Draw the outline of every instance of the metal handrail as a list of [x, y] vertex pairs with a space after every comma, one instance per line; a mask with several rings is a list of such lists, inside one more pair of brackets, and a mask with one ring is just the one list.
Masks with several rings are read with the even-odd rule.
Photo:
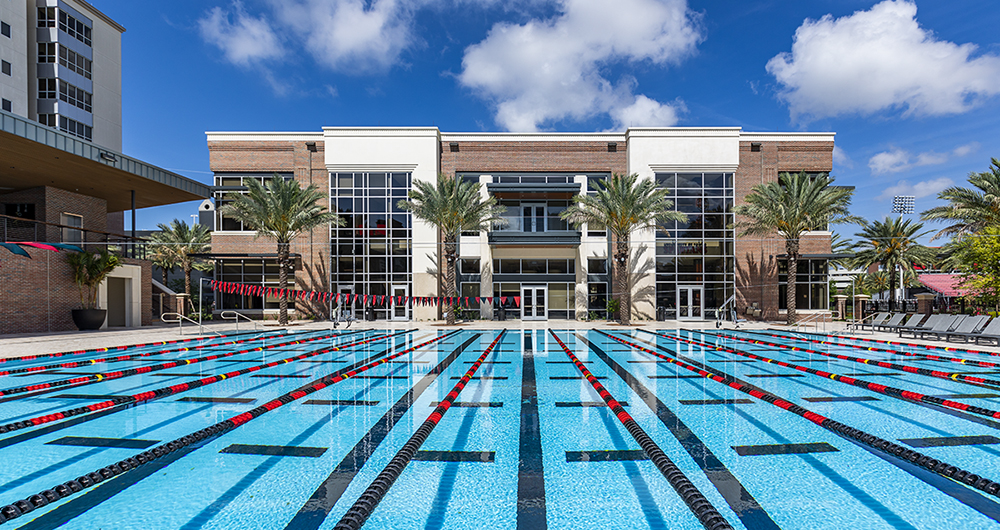
[[[872, 320], [879, 314], [874, 312], [873, 314], [863, 317], [859, 320], [855, 318], [853, 322], [847, 324], [846, 329], [849, 333], [853, 335], [858, 333], [859, 331], [863, 331], [863, 326], [865, 325], [865, 321]], [[874, 326], [871, 333], [874, 334]]]
[[[205, 334], [205, 330], [203, 325], [196, 321], [179, 313], [165, 313], [160, 316], [160, 321], [167, 323], [178, 323], [179, 327], [179, 334], [183, 336], [183, 321], [187, 321], [198, 326], [200, 334]], [[208, 332], [219, 336], [223, 336], [220, 332], [210, 331]]]
[[239, 319], [242, 318], [250, 322], [254, 325], [254, 331], [258, 331], [258, 323], [254, 320], [247, 316], [241, 313], [230, 310], [220, 312], [220, 318], [227, 320], [234, 320], [236, 324], [236, 331], [239, 332]]
[[813, 330], [819, 332], [819, 325], [822, 321], [823, 327], [823, 332], [826, 333], [826, 313], [821, 312], [812, 315], [804, 320], [797, 322], [793, 326], [793, 331], [799, 331], [799, 328], [810, 325], [813, 325]]

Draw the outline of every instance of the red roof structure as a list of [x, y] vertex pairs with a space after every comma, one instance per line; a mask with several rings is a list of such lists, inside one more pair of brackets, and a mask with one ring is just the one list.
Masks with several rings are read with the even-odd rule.
[[950, 297], [958, 297], [967, 295], [969, 293], [968, 289], [961, 288], [961, 277], [957, 274], [933, 273], [919, 274], [917, 277], [920, 283], [943, 296]]

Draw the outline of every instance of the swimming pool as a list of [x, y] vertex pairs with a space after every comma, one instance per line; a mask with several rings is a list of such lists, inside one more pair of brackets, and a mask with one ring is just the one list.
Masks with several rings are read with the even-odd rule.
[[942, 348], [770, 330], [397, 330], [273, 332], [0, 361], [0, 528], [212, 529], [455, 528], [543, 528], [932, 529], [1000, 528], [1000, 432], [1000, 353], [964, 348]]

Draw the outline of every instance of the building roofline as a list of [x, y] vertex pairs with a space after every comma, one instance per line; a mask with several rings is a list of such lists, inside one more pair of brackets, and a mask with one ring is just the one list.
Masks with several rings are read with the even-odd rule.
[[71, 0], [78, 4], [117, 30], [122, 33], [126, 32], [127, 29], [89, 3], [85, 0]]

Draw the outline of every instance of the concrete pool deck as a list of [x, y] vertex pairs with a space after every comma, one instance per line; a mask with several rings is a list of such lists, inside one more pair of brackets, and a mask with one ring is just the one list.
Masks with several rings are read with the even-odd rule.
[[[140, 328], [116, 329], [83, 332], [75, 331], [0, 336], [0, 358], [53, 353], [202, 337], [210, 338], [216, 334], [234, 333], [237, 328], [231, 321], [205, 323], [205, 334], [199, 334], [197, 326], [186, 326], [180, 331], [176, 326], [157, 325]], [[637, 328], [649, 330], [679, 328], [716, 330], [716, 321], [643, 321], [627, 328], [602, 321], [591, 322], [563, 320], [541, 321], [508, 320], [503, 322], [493, 321], [473, 321], [450, 327], [441, 322], [396, 322], [390, 321], [354, 322], [348, 330], [379, 329], [403, 330], [407, 329], [430, 330], [460, 329], [477, 330], [496, 330], [504, 328], [521, 330], [568, 329], [590, 330], [595, 329], [610, 331]], [[993, 346], [907, 338], [901, 339], [895, 334], [863, 331], [857, 337], [936, 346], [944, 346], [1000, 353], [1000, 348]], [[286, 328], [293, 332], [332, 329], [332, 323], [321, 321], [298, 321]], [[785, 329], [784, 324], [779, 322], [749, 322], [740, 324], [741, 330]], [[847, 324], [843, 322], [826, 323], [825, 333], [843, 333]], [[274, 321], [268, 321], [266, 327], [257, 322], [257, 329], [279, 330]], [[824, 333], [822, 323], [817, 331], [808, 326], [801, 331]], [[253, 327], [245, 322], [240, 324], [239, 331], [246, 332]], [[733, 325], [727, 321], [722, 328], [731, 330]], [[342, 323], [338, 330], [345, 329]]]

